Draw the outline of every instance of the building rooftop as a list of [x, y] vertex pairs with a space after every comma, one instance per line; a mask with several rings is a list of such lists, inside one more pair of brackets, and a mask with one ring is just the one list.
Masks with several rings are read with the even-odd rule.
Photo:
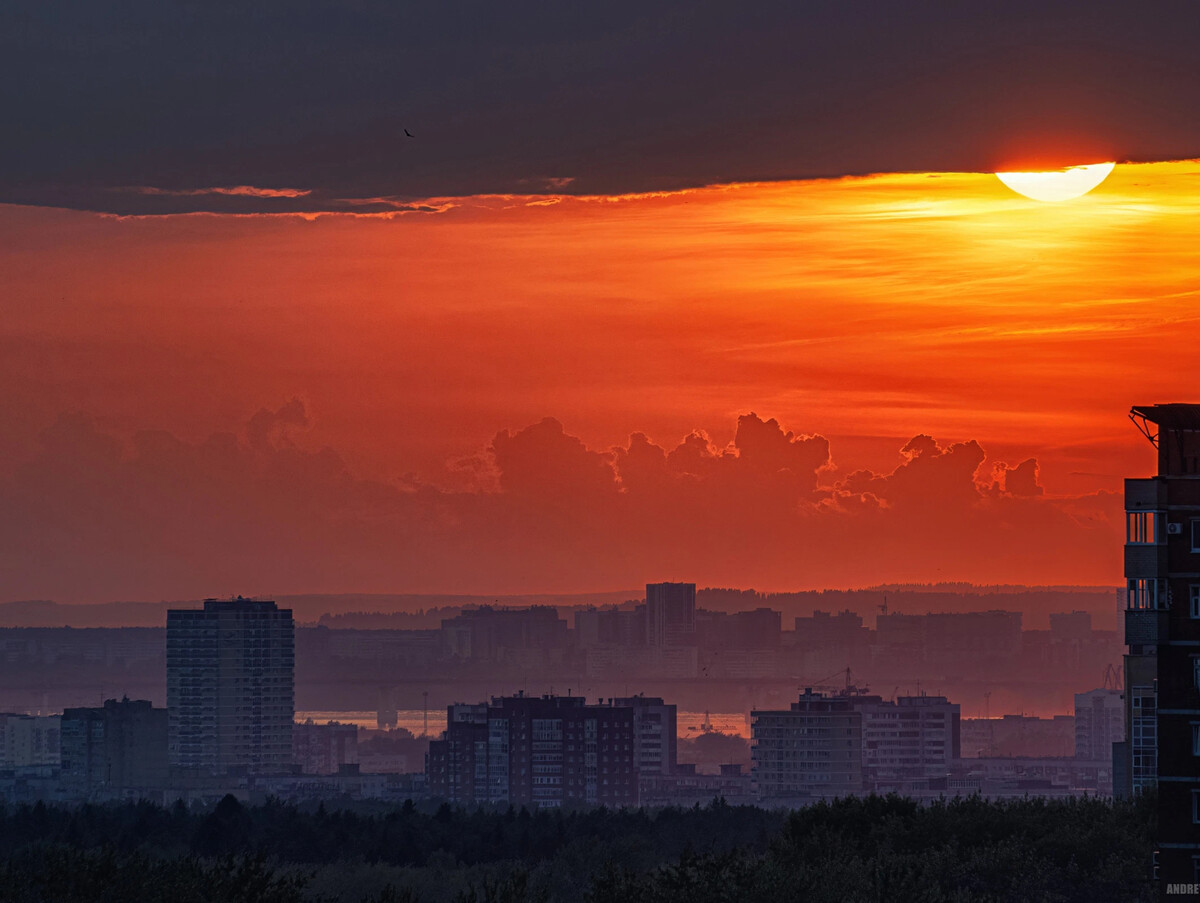
[[1200, 404], [1182, 403], [1170, 403], [1150, 405], [1135, 405], [1131, 407], [1130, 417], [1139, 418], [1167, 429], [1200, 430]]

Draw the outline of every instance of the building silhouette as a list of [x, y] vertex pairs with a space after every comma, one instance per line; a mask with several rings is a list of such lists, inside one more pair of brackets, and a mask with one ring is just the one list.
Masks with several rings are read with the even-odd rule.
[[859, 793], [863, 791], [909, 792], [943, 788], [961, 755], [960, 706], [941, 696], [918, 695], [888, 700], [853, 689], [831, 697], [807, 689], [787, 711], [752, 711], [753, 773], [759, 801], [776, 803]]
[[941, 696], [900, 696], [893, 701], [876, 696], [860, 696], [855, 699], [855, 706], [862, 716], [863, 764], [864, 780], [869, 791], [928, 789], [932, 780], [945, 780], [961, 754], [960, 706]]
[[465, 661], [500, 663], [516, 661], [529, 661], [535, 665], [562, 658], [568, 644], [569, 630], [567, 622], [560, 618], [557, 608], [537, 605], [524, 608], [505, 608], [486, 605], [466, 610], [451, 618], [443, 619], [441, 623], [442, 652], [450, 657]]
[[856, 707], [852, 698], [845, 696], [830, 697], [807, 689], [788, 710], [757, 710], [751, 712], [753, 775], [759, 801], [779, 804], [819, 797], [843, 796], [860, 792], [863, 788], [862, 714]]
[[1098, 689], [1074, 695], [1075, 731], [1075, 758], [1082, 761], [1110, 763], [1113, 744], [1122, 742], [1124, 738], [1124, 710], [1121, 691], [1114, 689]]
[[168, 775], [168, 714], [166, 709], [154, 708], [149, 700], [107, 699], [101, 707], [66, 708], [61, 723], [61, 771], [64, 784], [86, 797], [118, 798], [128, 795], [136, 796], [150, 789], [165, 787]]
[[1161, 404], [1133, 407], [1129, 417], [1157, 449], [1157, 474], [1150, 478], [1125, 480], [1126, 536], [1124, 567], [1126, 580], [1125, 631], [1125, 712], [1127, 742], [1114, 746], [1114, 771], [1123, 794], [1158, 786], [1158, 879], [1168, 884], [1200, 882], [1200, 404]]
[[490, 704], [460, 704], [447, 707], [447, 728], [441, 739], [430, 742], [426, 768], [430, 795], [458, 803], [505, 803], [554, 808], [570, 803], [616, 807], [638, 804], [639, 761], [654, 774], [670, 774], [674, 769], [675, 706], [664, 706], [661, 699], [640, 697], [610, 699], [590, 706], [582, 696], [528, 696], [521, 694], [491, 699]]
[[694, 645], [696, 628], [696, 588], [694, 583], [661, 583], [646, 585], [647, 645], [656, 647]]
[[38, 716], [25, 714], [3, 713], [0, 717], [0, 768], [6, 769], [58, 765], [60, 758], [61, 715]]
[[675, 704], [666, 704], [661, 697], [638, 696], [611, 699], [611, 705], [618, 707], [629, 707], [633, 709], [634, 749], [634, 766], [639, 778], [654, 775], [664, 776], [672, 774], [676, 768], [678, 743], [677, 730], [677, 710]]
[[337, 774], [345, 765], [359, 765], [358, 742], [358, 730], [356, 725], [335, 722], [315, 723], [310, 719], [302, 723], [294, 724], [292, 730], [293, 760], [298, 769], [305, 774]]
[[290, 609], [279, 609], [273, 601], [238, 598], [227, 600], [206, 599], [202, 610], [169, 610], [167, 614], [167, 699], [169, 715], [169, 758], [172, 766], [205, 774], [269, 774], [293, 770], [292, 732], [294, 713], [294, 623]]

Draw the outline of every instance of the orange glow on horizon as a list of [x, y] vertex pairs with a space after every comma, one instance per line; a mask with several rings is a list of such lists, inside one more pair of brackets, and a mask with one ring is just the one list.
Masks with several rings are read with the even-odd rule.
[[[59, 412], [84, 410], [121, 435], [159, 428], [193, 440], [231, 428], [256, 410], [300, 395], [314, 418], [305, 445], [334, 447], [356, 473], [388, 480], [410, 472], [452, 487], [463, 464], [496, 434], [554, 416], [592, 448], [607, 449], [639, 430], [668, 448], [695, 429], [707, 430], [716, 448], [729, 442], [738, 413], [756, 411], [798, 432], [830, 436], [837, 479], [859, 467], [890, 468], [901, 445], [920, 432], [944, 441], [979, 440], [991, 462], [1037, 457], [1048, 495], [1119, 491], [1121, 478], [1149, 472], [1153, 459], [1124, 417], [1130, 403], [1188, 400], [1195, 394], [1190, 362], [1199, 338], [1200, 161], [1116, 166], [1100, 192], [1066, 205], [1030, 205], [987, 173], [898, 174], [811, 182], [747, 184], [612, 199], [549, 197], [459, 198], [442, 212], [375, 219], [346, 216], [184, 216], [122, 220], [63, 210], [0, 207], [0, 260], [11, 301], [0, 329], [0, 380], [10, 436], [0, 439], [0, 458], [20, 459]], [[1084, 563], [1065, 561], [1061, 582], [1119, 580], [1119, 555], [1111, 571], [1083, 580]]]

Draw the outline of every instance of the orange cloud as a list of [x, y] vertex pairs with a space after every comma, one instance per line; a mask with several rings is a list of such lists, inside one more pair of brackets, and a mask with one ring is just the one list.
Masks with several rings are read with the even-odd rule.
[[[1044, 205], [1015, 196], [989, 174], [907, 174], [799, 183], [745, 184], [675, 193], [587, 198], [481, 197], [420, 201], [443, 212], [427, 217], [176, 216], [119, 220], [60, 210], [0, 207], [0, 271], [5, 272], [6, 314], [0, 328], [0, 411], [9, 427], [0, 437], [0, 471], [41, 454], [37, 436], [64, 411], [88, 411], [103, 435], [126, 440], [150, 425], [194, 446], [278, 399], [299, 396], [316, 416], [296, 442], [303, 448], [334, 447], [350, 479], [425, 490], [433, 524], [462, 523], [471, 516], [446, 500], [457, 492], [505, 487], [492, 439], [514, 427], [557, 416], [587, 455], [607, 456], [616, 489], [597, 493], [617, 508], [639, 492], [673, 499], [703, 524], [713, 496], [679, 496], [673, 484], [738, 469], [724, 455], [741, 440], [738, 415], [767, 411], [796, 435], [763, 445], [763, 461], [787, 461], [798, 438], [819, 431], [833, 451], [823, 466], [817, 446], [805, 446], [799, 476], [762, 478], [793, 493], [824, 490], [809, 508], [778, 510], [766, 489], [753, 502], [779, 521], [744, 520], [743, 583], [796, 585], [817, 565], [850, 569], [859, 558], [838, 558], [859, 526], [825, 529], [802, 553], [788, 567], [754, 546], [789, 517], [896, 511], [925, 491], [916, 467], [951, 470], [974, 519], [1017, 517], [1053, 509], [1065, 532], [1054, 558], [1009, 532], [944, 535], [946, 560], [978, 567], [952, 576], [972, 580], [1011, 564], [1010, 581], [1119, 578], [1116, 534], [1104, 525], [1123, 476], [1149, 473], [1154, 457], [1123, 416], [1130, 403], [1194, 400], [1189, 366], [1200, 331], [1195, 309], [1200, 262], [1194, 252], [1200, 163], [1121, 165], [1095, 192], [1070, 204]], [[519, 579], [597, 584], [606, 572], [565, 551]], [[698, 547], [696, 565], [716, 559], [709, 535], [689, 528], [674, 534]], [[728, 517], [738, 512], [734, 482], [707, 482]], [[920, 434], [936, 438], [936, 449], [912, 446], [898, 469], [896, 451]], [[670, 533], [673, 524], [650, 506], [641, 513]], [[913, 578], [949, 576], [936, 563]], [[633, 553], [605, 546], [619, 564]], [[990, 552], [962, 548], [972, 535]], [[507, 550], [525, 561], [533, 545]], [[900, 555], [872, 558], [904, 567]]]
[[1002, 582], [1017, 574], [1032, 583], [1104, 581], [1120, 569], [1107, 547], [1118, 542], [1123, 517], [1111, 493], [1063, 499], [1036, 496], [1021, 486], [988, 489], [974, 480], [986, 454], [974, 441], [943, 447], [921, 435], [900, 448], [900, 460], [888, 473], [857, 472], [833, 485], [819, 485], [819, 472], [830, 463], [830, 443], [822, 436], [795, 436], [773, 419], [742, 415], [732, 444], [717, 450], [693, 432], [669, 451], [638, 434], [616, 449], [593, 450], [553, 419], [497, 433], [482, 458], [498, 475], [496, 488], [454, 492], [415, 480], [396, 485], [360, 478], [332, 448], [305, 450], [295, 433], [312, 425], [305, 405], [295, 399], [276, 409], [261, 409], [238, 430], [189, 442], [163, 430], [139, 431], [125, 442], [81, 415], [63, 415], [40, 436], [38, 452], [0, 486], [6, 517], [0, 525], [0, 556], [7, 597], [52, 596], [62, 599], [191, 597], [210, 592], [390, 591], [397, 588], [473, 592], [585, 589], [634, 583], [668, 572], [717, 586], [753, 582], [760, 588], [840, 586], [936, 578]]

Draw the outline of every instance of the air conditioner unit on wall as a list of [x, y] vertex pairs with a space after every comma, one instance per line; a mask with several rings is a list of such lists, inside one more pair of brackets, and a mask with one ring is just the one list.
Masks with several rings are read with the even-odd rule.
[[1182, 524], [1177, 522], [1167, 524], [1167, 535], [1177, 535], [1182, 534]]

